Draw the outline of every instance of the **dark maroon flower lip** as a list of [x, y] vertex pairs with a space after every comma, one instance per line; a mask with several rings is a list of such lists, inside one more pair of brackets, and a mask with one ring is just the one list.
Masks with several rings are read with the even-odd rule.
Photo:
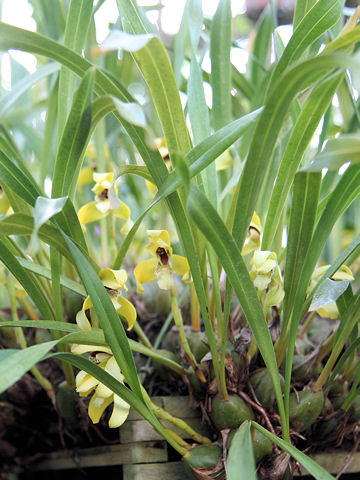
[[168, 255], [165, 249], [161, 247], [160, 247], [156, 250], [156, 254], [160, 257], [160, 262], [161, 260], [162, 265], [168, 265], [169, 260]]

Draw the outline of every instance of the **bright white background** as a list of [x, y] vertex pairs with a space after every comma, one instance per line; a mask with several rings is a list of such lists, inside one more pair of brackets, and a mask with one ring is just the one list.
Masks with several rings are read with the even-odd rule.
[[[32, 18], [32, 8], [27, 0], [3, 0], [2, 5], [1, 20], [6, 23], [32, 31], [36, 31], [36, 26], [35, 22]], [[186, 0], [162, 0], [163, 6], [161, 16], [162, 28], [165, 33], [169, 34], [173, 34], [177, 32], [179, 28], [183, 10]], [[108, 24], [116, 21], [118, 14], [116, 0], [106, 0], [95, 16], [95, 20], [97, 29], [97, 41], [100, 43], [105, 39], [109, 31]], [[33, 55], [17, 51], [12, 51], [11, 54], [17, 61], [24, 65], [31, 74], [36, 70], [36, 60]], [[2, 88], [9, 89], [11, 78], [10, 80], [9, 58], [7, 53], [1, 55], [1, 66]], [[202, 0], [204, 15], [214, 15], [219, 0]], [[244, 8], [245, 0], [232, 0], [232, 12], [233, 16], [244, 13], [245, 7]], [[154, 5], [155, 0], [139, 0], [138, 5]], [[156, 22], [158, 15], [158, 11], [152, 11], [149, 15], [151, 21]], [[98, 0], [94, 0], [95, 5]]]

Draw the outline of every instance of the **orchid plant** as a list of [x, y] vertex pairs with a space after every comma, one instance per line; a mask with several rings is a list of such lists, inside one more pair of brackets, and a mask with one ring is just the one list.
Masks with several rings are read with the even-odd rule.
[[[133, 407], [167, 440], [183, 459], [188, 478], [267, 479], [291, 478], [300, 463], [317, 480], [330, 480], [335, 478], [310, 457], [316, 442], [331, 447], [346, 438], [355, 444], [360, 417], [359, 262], [360, 130], [358, 88], [359, 9], [345, 9], [343, 0], [296, 1], [292, 35], [286, 45], [277, 24], [275, 1], [271, 1], [254, 26], [244, 16], [232, 17], [230, 0], [220, 0], [213, 18], [204, 17], [201, 0], [188, 0], [171, 48], [165, 46], [146, 13], [136, 0], [117, 0], [118, 18], [103, 44], [96, 43], [94, 14], [108, 0], [56, 1], [52, 18], [44, 16], [46, 0], [28, 0], [34, 7], [36, 33], [0, 22], [0, 51], [19, 50], [35, 55], [38, 70], [31, 76], [12, 62], [11, 92], [1, 87], [0, 170], [0, 332], [0, 392], [6, 399], [7, 390], [29, 370], [61, 413], [60, 388], [36, 365], [53, 357], [60, 362], [68, 395], [78, 392], [86, 403], [90, 421], [120, 428]], [[201, 408], [213, 434], [206, 438], [179, 417], [175, 417], [153, 403], [146, 388], [148, 375], [156, 375], [156, 364], [177, 376]], [[168, 303], [169, 314], [158, 335], [148, 331], [139, 306], [149, 298], [149, 281]], [[33, 342], [32, 329], [46, 329], [51, 337]], [[240, 68], [236, 60], [248, 39], [246, 64]], [[183, 431], [182, 436], [163, 425], [164, 419]], [[148, 369], [142, 371], [138, 356], [146, 357]], [[205, 66], [207, 57], [211, 63], [211, 74]], [[183, 298], [191, 307], [182, 308]]]

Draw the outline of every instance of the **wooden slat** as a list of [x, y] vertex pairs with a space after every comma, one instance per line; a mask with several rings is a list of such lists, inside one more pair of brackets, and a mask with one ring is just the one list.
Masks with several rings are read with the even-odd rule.
[[41, 471], [48, 470], [60, 470], [73, 469], [77, 467], [85, 468], [90, 467], [112, 465], [121, 465], [141, 463], [167, 462], [168, 458], [167, 445], [165, 441], [160, 442], [146, 442], [122, 445], [115, 445], [75, 450], [70, 452], [71, 457], [63, 451], [55, 452], [51, 454], [39, 462], [30, 466], [31, 470]]
[[136, 465], [127, 465], [123, 467], [123, 480], [158, 480], [162, 479], [171, 480], [186, 480], [187, 478], [182, 462], [168, 462], [170, 463], [158, 464]]

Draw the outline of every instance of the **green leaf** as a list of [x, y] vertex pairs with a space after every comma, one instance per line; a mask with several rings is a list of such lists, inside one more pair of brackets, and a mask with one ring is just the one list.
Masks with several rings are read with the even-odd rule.
[[343, 0], [318, 0], [302, 19], [295, 30], [280, 59], [273, 73], [272, 80], [272, 86], [274, 80], [292, 63], [299, 59], [309, 46], [338, 21], [342, 12]]
[[227, 476], [228, 480], [257, 480], [255, 461], [254, 457], [251, 433], [251, 422], [245, 421], [235, 433], [232, 440], [227, 459]]
[[0, 239], [0, 259], [4, 264], [21, 284], [38, 308], [41, 314], [45, 318], [53, 318], [53, 313], [50, 305], [42, 290], [40, 285], [35, 276], [28, 272], [22, 267], [17, 259], [7, 246], [4, 240]]
[[349, 281], [336, 281], [326, 278], [314, 295], [310, 306], [309, 311], [315, 311], [320, 308], [331, 303], [336, 301], [345, 291], [348, 287], [350, 283]]
[[62, 322], [46, 320], [22, 320], [18, 321], [8, 321], [0, 322], [0, 327], [8, 327], [10, 326], [16, 328], [16, 327], [21, 328], [38, 328], [45, 329], [56, 330], [64, 332], [72, 332], [76, 333], [80, 331], [79, 327], [75, 324], [73, 324], [66, 322]]
[[55, 165], [52, 188], [52, 197], [56, 198], [68, 195], [73, 195], [85, 150], [89, 137], [91, 121], [91, 100], [95, 78], [95, 69], [89, 69], [84, 76], [75, 95], [71, 110], [60, 142]]
[[34, 256], [38, 252], [39, 246], [38, 232], [39, 228], [51, 218], [62, 210], [68, 197], [64, 197], [56, 199], [51, 199], [44, 197], [39, 196], [36, 201], [34, 209], [34, 216], [33, 231], [31, 237], [29, 248], [29, 254]]
[[236, 192], [237, 200], [235, 215], [236, 220], [234, 224], [233, 233], [235, 239], [242, 247], [248, 229], [262, 183], [268, 167], [268, 158], [272, 153], [286, 114], [297, 92], [311, 85], [315, 80], [317, 81], [337, 67], [346, 68], [344, 61], [346, 57], [349, 66], [349, 56], [336, 54], [322, 55], [300, 63], [285, 72], [279, 78], [266, 102], [265, 108], [258, 121], [250, 147], [248, 157]]
[[[65, 32], [64, 45], [80, 55], [84, 47], [91, 19], [93, 7], [93, 0], [71, 0], [66, 21]], [[59, 78], [58, 103], [58, 133], [60, 139], [71, 105], [71, 101], [75, 88], [77, 79], [71, 71], [62, 66]]]
[[[16, 257], [19, 262], [25, 269], [50, 280], [51, 278], [51, 270], [47, 267], [37, 264], [31, 261], [24, 258]], [[82, 285], [61, 274], [60, 278], [60, 282], [62, 286], [74, 292], [80, 294], [78, 295], [86, 296], [86, 292]], [[70, 256], [70, 252], [68, 252], [68, 258], [72, 258]]]
[[22, 350], [14, 351], [4, 359], [1, 359], [0, 364], [0, 393], [3, 392], [18, 380], [37, 363], [42, 360], [45, 355], [55, 346], [58, 340], [47, 342], [37, 345], [32, 346]]
[[211, 24], [210, 43], [211, 73], [211, 81], [213, 96], [213, 106], [212, 108], [214, 129], [217, 130], [229, 123], [231, 119], [231, 69], [230, 54], [232, 38], [231, 37], [231, 7], [230, 0], [224, 0], [219, 3]]
[[278, 227], [282, 212], [286, 205], [286, 201], [297, 170], [305, 152], [313, 136], [321, 118], [330, 104], [338, 86], [343, 78], [344, 74], [340, 73], [335, 75], [324, 81], [314, 88], [302, 109], [300, 114], [293, 129], [281, 162], [276, 182], [272, 192], [269, 204], [269, 209], [267, 214], [262, 243], [262, 250], [269, 250]]
[[294, 29], [296, 29], [298, 25], [309, 10], [313, 7], [317, 0], [302, 0], [304, 1], [296, 2], [296, 3], [293, 22], [294, 26]]
[[291, 313], [299, 283], [304, 260], [308, 251], [315, 225], [318, 201], [320, 192], [321, 178], [321, 174], [317, 173], [313, 174], [307, 174], [300, 172], [295, 176], [294, 189], [292, 201], [290, 221], [288, 231], [288, 238], [284, 280], [284, 286], [286, 297], [284, 300], [284, 320], [286, 325]]
[[142, 178], [151, 182], [153, 182], [152, 176], [149, 172], [148, 168], [144, 166], [132, 165], [122, 165], [118, 167], [117, 172], [119, 175], [119, 177], [123, 175], [131, 174], [139, 176]]
[[[189, 136], [181, 103], [178, 89], [174, 73], [172, 69], [168, 55], [162, 42], [158, 37], [154, 37], [140, 50], [134, 52], [134, 57], [149, 87], [163, 129], [170, 155], [174, 152], [185, 155], [190, 148]], [[142, 19], [136, 6], [132, 0], [118, 0], [117, 2], [125, 29], [130, 33], [140, 34], [153, 32], [148, 30]]]
[[275, 20], [272, 7], [268, 6], [261, 15], [257, 23], [257, 30], [253, 50], [253, 55], [251, 61], [251, 80], [253, 84], [258, 87], [260, 86], [265, 74], [269, 67], [272, 41], [272, 35], [275, 28]]
[[308, 456], [289, 443], [277, 436], [268, 431], [256, 422], [251, 422], [254, 427], [270, 440], [277, 445], [283, 450], [288, 453], [296, 460], [317, 480], [335, 480], [335, 478], [322, 467], [313, 460]]
[[34, 206], [37, 197], [42, 194], [34, 179], [32, 178], [30, 174], [28, 175], [21, 170], [0, 150], [0, 181], [17, 194], [30, 205]]

